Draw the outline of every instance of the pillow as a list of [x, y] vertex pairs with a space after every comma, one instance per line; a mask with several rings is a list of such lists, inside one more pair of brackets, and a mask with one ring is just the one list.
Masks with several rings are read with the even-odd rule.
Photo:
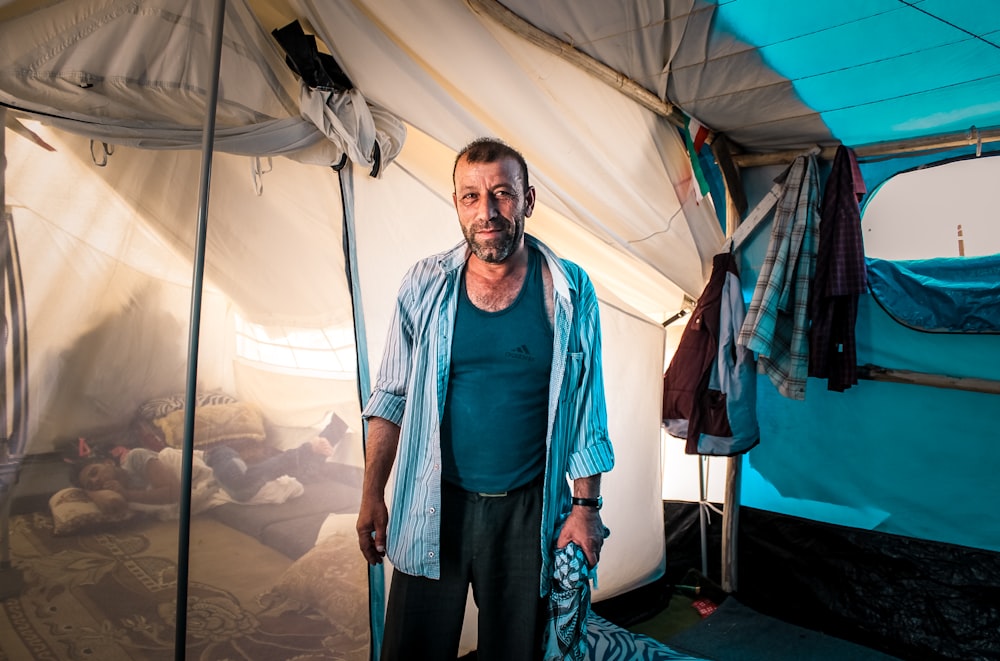
[[[246, 403], [236, 402], [196, 408], [193, 446], [202, 450], [217, 444], [238, 441], [257, 443], [263, 441], [266, 435], [262, 415], [254, 406]], [[152, 421], [162, 434], [164, 442], [168, 447], [181, 448], [183, 444], [185, 413], [184, 409], [179, 409]]]
[[357, 536], [356, 529], [356, 524], [358, 517], [358, 513], [330, 513], [326, 517], [321, 525], [316, 537], [314, 544], [318, 544], [335, 535], [339, 535], [356, 540]]
[[369, 628], [368, 566], [359, 549], [354, 524], [357, 515], [351, 515], [350, 531], [345, 530], [329, 535], [296, 561], [285, 571], [274, 588], [275, 592], [322, 612], [338, 632], [338, 649], [359, 649], [367, 654]]
[[124, 523], [135, 517], [136, 513], [128, 509], [106, 507], [102, 509], [82, 488], [69, 487], [56, 492], [48, 501], [53, 520], [53, 535], [66, 536], [85, 531], [92, 531], [106, 526]]
[[[140, 417], [151, 421], [165, 416], [173, 412], [184, 408], [186, 397], [184, 393], [150, 399], [139, 406], [137, 412]], [[236, 398], [221, 392], [211, 392], [207, 393], [196, 393], [195, 402], [197, 407], [234, 403], [237, 402]]]

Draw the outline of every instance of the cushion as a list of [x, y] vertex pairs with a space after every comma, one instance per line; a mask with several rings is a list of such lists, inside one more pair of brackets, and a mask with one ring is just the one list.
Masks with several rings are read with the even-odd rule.
[[[236, 441], [258, 443], [264, 440], [266, 435], [262, 415], [253, 405], [239, 402], [198, 407], [195, 414], [193, 446], [197, 449], [204, 449], [221, 443], [231, 444]], [[181, 448], [183, 444], [185, 409], [178, 409], [160, 418], [155, 419], [153, 423], [162, 434], [164, 442], [168, 447]]]
[[367, 650], [369, 629], [368, 566], [358, 547], [357, 535], [354, 529], [357, 514], [345, 518], [349, 520], [342, 529], [328, 535], [286, 570], [274, 587], [274, 591], [323, 613], [338, 631], [338, 649], [356, 648]]
[[137, 515], [131, 510], [113, 505], [115, 498], [108, 493], [102, 506], [88, 495], [88, 491], [75, 487], [69, 487], [56, 492], [48, 501], [53, 520], [53, 535], [63, 536], [90, 531], [127, 522]]
[[[173, 412], [184, 408], [186, 396], [183, 392], [173, 395], [154, 398], [145, 402], [138, 407], [138, 414], [141, 418], [151, 421], [165, 416]], [[236, 398], [221, 392], [210, 392], [206, 393], [196, 393], [195, 402], [197, 407], [234, 403], [237, 402]]]

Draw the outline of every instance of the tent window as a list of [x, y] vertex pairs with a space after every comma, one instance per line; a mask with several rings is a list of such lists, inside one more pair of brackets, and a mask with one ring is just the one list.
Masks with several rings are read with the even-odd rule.
[[924, 259], [942, 257], [967, 257], [1000, 254], [1000, 221], [997, 210], [1000, 206], [1000, 157], [984, 157], [946, 162], [901, 173], [889, 179], [875, 190], [863, 208], [862, 223], [866, 256], [890, 260]]
[[995, 183], [1000, 179], [1000, 158], [982, 157], [945, 162], [901, 173], [877, 188], [863, 210], [862, 217], [869, 287], [874, 297], [890, 316], [908, 327], [935, 332], [1000, 333], [1000, 224], [996, 216], [1000, 194]]
[[353, 329], [349, 327], [321, 328], [296, 328], [280, 326], [265, 326], [252, 323], [236, 314], [236, 352], [238, 357], [262, 367], [282, 372], [336, 379], [350, 380], [356, 377], [356, 358]]

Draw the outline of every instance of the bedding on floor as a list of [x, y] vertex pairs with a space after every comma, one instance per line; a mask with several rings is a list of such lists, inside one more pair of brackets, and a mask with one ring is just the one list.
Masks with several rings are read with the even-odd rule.
[[[368, 567], [358, 549], [355, 529], [363, 468], [326, 459], [302, 474], [303, 482], [284, 476], [296, 483], [279, 498], [238, 502], [226, 497], [201, 455], [210, 448], [227, 445], [249, 465], [280, 452], [268, 440], [258, 411], [218, 392], [198, 396], [197, 403], [189, 544], [186, 658], [204, 661], [239, 659], [266, 661], [271, 659], [368, 661], [370, 644]], [[175, 658], [178, 525], [176, 505], [131, 507], [124, 511], [108, 511], [91, 492], [67, 486], [49, 497], [47, 511], [22, 511], [9, 520], [13, 568], [23, 576], [24, 589], [0, 602], [0, 659], [15, 661], [41, 659], [159, 660]], [[163, 464], [179, 468], [183, 397], [173, 396], [151, 400], [140, 407], [129, 427], [106, 436], [111, 442], [89, 444], [81, 438], [66, 459], [80, 460], [93, 449], [106, 445], [121, 453], [135, 446], [157, 451]], [[649, 637], [636, 635], [593, 614], [586, 620], [590, 661], [626, 661], [695, 660]], [[343, 439], [347, 428], [337, 417], [320, 434], [333, 445]]]
[[[22, 573], [25, 586], [21, 593], [0, 602], [0, 657], [14, 661], [41, 659], [100, 659], [104, 661], [173, 659], [176, 609], [177, 522], [146, 518], [103, 531], [67, 536], [55, 536], [51, 517], [46, 512], [12, 516], [10, 541], [14, 568]], [[228, 659], [367, 660], [369, 643], [367, 565], [345, 533], [330, 537], [320, 550], [296, 560], [213, 518], [204, 515], [191, 520], [187, 624], [187, 658], [206, 661]], [[317, 557], [330, 561], [335, 553], [338, 562], [323, 572]]]

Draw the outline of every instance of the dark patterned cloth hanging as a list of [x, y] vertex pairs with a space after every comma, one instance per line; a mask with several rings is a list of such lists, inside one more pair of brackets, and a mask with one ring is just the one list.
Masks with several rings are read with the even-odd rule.
[[820, 208], [819, 239], [815, 276], [810, 292], [809, 313], [811, 321], [809, 343], [809, 376], [828, 379], [828, 390], [842, 392], [858, 382], [855, 332], [859, 295], [867, 290], [866, 267], [860, 217], [859, 197], [864, 195], [865, 189], [854, 153], [850, 148], [841, 145], [837, 149], [830, 174], [827, 180]]

